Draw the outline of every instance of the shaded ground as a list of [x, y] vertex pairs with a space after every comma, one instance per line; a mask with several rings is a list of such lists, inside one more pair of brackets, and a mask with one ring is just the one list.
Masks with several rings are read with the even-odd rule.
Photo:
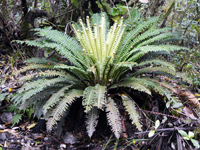
[[[117, 142], [111, 131], [106, 119], [106, 115], [105, 112], [100, 112], [99, 122], [95, 132], [91, 139], [87, 135], [85, 125], [85, 115], [81, 103], [81, 99], [77, 100], [72, 106], [68, 115], [60, 121], [58, 129], [55, 127], [51, 133], [46, 133], [45, 120], [41, 119], [42, 120], [29, 119], [27, 113], [25, 116], [20, 122], [13, 127], [10, 123], [15, 114], [8, 112], [7, 108], [10, 104], [9, 100], [9, 96], [15, 93], [22, 84], [18, 79], [24, 74], [22, 74], [16, 77], [15, 74], [16, 70], [20, 68], [24, 65], [20, 60], [16, 61], [12, 64], [8, 56], [4, 55], [1, 55], [0, 60], [0, 65], [1, 93], [8, 93], [7, 97], [2, 103], [0, 107], [1, 114], [0, 121], [0, 146], [4, 149], [22, 149], [26, 150], [31, 149], [35, 150], [40, 149], [67, 149], [71, 150], [76, 149], [83, 149], [100, 150], [105, 148], [107, 150], [116, 148], [117, 150], [128, 149], [132, 150], [139, 149], [144, 150], [148, 149], [153, 150], [184, 149], [195, 149], [190, 140], [185, 140], [182, 135], [178, 133], [178, 130], [191, 131], [196, 132], [196, 139], [199, 139], [199, 113], [195, 106], [200, 104], [195, 104], [190, 100], [195, 97], [190, 91], [184, 91], [178, 92], [177, 95], [184, 104], [183, 112], [178, 112], [172, 108], [166, 109], [166, 104], [163, 99], [163, 97], [154, 92], [152, 98], [143, 93], [135, 91], [128, 91], [130, 96], [137, 102], [139, 111], [141, 116], [141, 122], [143, 126], [143, 132], [139, 132], [131, 123], [126, 112], [124, 112], [123, 106], [118, 103], [120, 112], [123, 117], [122, 119], [124, 123], [124, 132], [121, 137], [129, 136], [126, 138], [122, 138]], [[148, 134], [153, 128], [156, 120], [160, 120], [161, 124], [153, 137], [149, 138]], [[181, 88], [178, 84], [172, 82], [172, 85]], [[117, 103], [118, 101], [118, 96], [114, 96]], [[159, 78], [159, 82], [163, 81]], [[33, 73], [31, 71], [27, 73]]]

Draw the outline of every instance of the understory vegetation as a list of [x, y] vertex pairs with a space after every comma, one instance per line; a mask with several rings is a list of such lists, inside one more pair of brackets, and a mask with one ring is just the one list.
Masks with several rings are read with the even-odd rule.
[[[23, 117], [28, 116], [29, 119], [35, 118], [39, 119], [43, 117], [46, 121], [47, 132], [50, 133], [56, 128], [63, 129], [66, 117], [70, 121], [70, 113], [75, 108], [79, 108], [81, 116], [79, 119], [85, 121], [85, 127], [88, 137], [92, 140], [94, 133], [98, 131], [97, 125], [101, 126], [102, 113], [106, 117], [108, 126], [117, 140], [114, 149], [116, 149], [120, 138], [125, 140], [126, 149], [133, 144], [133, 147], [145, 149], [150, 148], [159, 148], [158, 144], [153, 145], [153, 138], [157, 139], [162, 132], [161, 125], [167, 133], [171, 133], [173, 127], [176, 132], [167, 143], [164, 135], [162, 139], [166, 143], [159, 147], [176, 149], [182, 147], [180, 140], [185, 139], [187, 148], [199, 148], [199, 127], [199, 101], [200, 91], [199, 62], [200, 58], [199, 43], [200, 36], [199, 31], [199, 24], [200, 20], [198, 12], [200, 7], [195, 0], [181, 5], [181, 1], [172, 0], [168, 2], [150, 2], [147, 0], [140, 0], [138, 5], [135, 1], [120, 1], [119, 3], [103, 1], [98, 1], [94, 4], [88, 0], [88, 10], [91, 4], [97, 6], [98, 10], [84, 11], [84, 15], [79, 8], [85, 6], [84, 2], [72, 1], [68, 7], [72, 6], [80, 13], [80, 17], [75, 15], [75, 20], [69, 18], [69, 14], [67, 14], [68, 20], [66, 27], [53, 25], [49, 20], [43, 22], [42, 26], [34, 27], [33, 23], [26, 19], [22, 22], [23, 26], [22, 31], [23, 38], [13, 37], [10, 43], [15, 51], [15, 56], [11, 56], [9, 61], [12, 72], [11, 76], [20, 84], [13, 93], [14, 88], [8, 87], [4, 92], [2, 87], [2, 92], [0, 96], [0, 100], [10, 104], [4, 111], [16, 112], [13, 118], [13, 126], [19, 124]], [[137, 139], [129, 139], [125, 129], [129, 124], [125, 122], [130, 122], [131, 127], [137, 135], [142, 135], [148, 133], [145, 138], [140, 139], [134, 135]], [[190, 13], [196, 13], [192, 20], [185, 20], [184, 15], [180, 14], [182, 11], [186, 15], [187, 10], [183, 8], [184, 4], [189, 8], [193, 8]], [[20, 67], [15, 67], [17, 58], [25, 60]], [[40, 17], [48, 16], [47, 12], [40, 11]], [[1, 80], [2, 85], [6, 84], [8, 76]], [[27, 23], [33, 25], [24, 32]], [[35, 50], [37, 55], [43, 55], [38, 57], [31, 57]], [[149, 143], [142, 145], [142, 140], [149, 140]], [[107, 142], [105, 148], [112, 142], [111, 137]], [[192, 126], [192, 121], [194, 128], [191, 132], [187, 127]], [[0, 72], [2, 76], [9, 71], [5, 70]], [[178, 143], [173, 142], [175, 134]], [[175, 127], [181, 125], [181, 120], [184, 125], [180, 127]], [[169, 119], [176, 119], [177, 123]], [[178, 15], [180, 19], [174, 20]], [[18, 49], [25, 48], [23, 52]], [[162, 10], [166, 13], [160, 14]], [[62, 17], [60, 24], [64, 21]], [[41, 7], [46, 5], [41, 3]]]

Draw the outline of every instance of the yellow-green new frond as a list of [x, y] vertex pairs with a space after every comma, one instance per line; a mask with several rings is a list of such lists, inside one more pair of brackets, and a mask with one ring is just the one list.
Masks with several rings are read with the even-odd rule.
[[115, 22], [114, 27], [111, 27], [110, 31], [107, 32], [107, 26], [105, 17], [104, 13], [101, 18], [101, 21], [99, 25], [95, 24], [94, 23], [93, 31], [90, 25], [89, 18], [90, 17], [87, 17], [86, 22], [87, 22], [87, 26], [84, 25], [81, 19], [80, 22], [80, 23], [82, 27], [82, 31], [77, 30], [74, 24], [73, 26], [74, 30], [77, 37], [84, 49], [86, 50], [87, 54], [91, 54], [95, 56], [99, 61], [101, 64], [106, 56], [111, 56], [113, 59], [115, 56], [115, 54], [119, 46], [122, 36], [124, 32], [125, 26], [123, 26], [123, 18], [120, 20], [119, 25], [116, 23]]

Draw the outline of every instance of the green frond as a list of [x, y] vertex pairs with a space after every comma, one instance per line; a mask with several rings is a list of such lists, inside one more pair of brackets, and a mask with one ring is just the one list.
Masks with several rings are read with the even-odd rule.
[[106, 109], [108, 122], [111, 127], [111, 129], [115, 135], [115, 136], [118, 140], [120, 138], [120, 134], [122, 130], [122, 127], [120, 115], [118, 108], [117, 108], [115, 103], [114, 102], [111, 98], [108, 98], [108, 104], [106, 104]]
[[60, 71], [52, 70], [45, 70], [44, 72], [42, 71], [38, 72], [38, 76], [49, 77], [56, 77], [57, 76], [70, 79], [72, 80], [74, 78], [72, 77], [68, 74], [65, 72], [61, 70]]
[[70, 78], [72, 81], [74, 78], [67, 74], [65, 73], [67, 72], [61, 71], [47, 70], [44, 71], [36, 72], [37, 73], [27, 75], [20, 78], [19, 80], [24, 82], [25, 81], [31, 80], [33, 77], [42, 77], [40, 76], [45, 77], [54, 77], [58, 76], [66, 78]]
[[46, 114], [48, 109], [53, 108], [56, 103], [59, 103], [57, 102], [61, 100], [59, 99], [65, 96], [65, 91], [67, 91], [71, 86], [70, 84], [69, 86], [65, 86], [58, 91], [50, 97], [43, 107], [44, 116]]
[[59, 103], [53, 110], [50, 114], [47, 114], [48, 117], [47, 128], [48, 131], [51, 131], [53, 126], [58, 122], [56, 121], [59, 121], [61, 117], [68, 108], [75, 100], [77, 98], [81, 97], [83, 95], [83, 91], [81, 90], [72, 90], [68, 92], [66, 96], [61, 99]]
[[[81, 68], [87, 67], [85, 65], [85, 63], [84, 58], [81, 53], [82, 53], [82, 49], [78, 42], [71, 37], [70, 38], [67, 34], [65, 39], [61, 39], [61, 37], [65, 37], [65, 35], [61, 32], [55, 30], [45, 29], [34, 29], [38, 31], [37, 33], [42, 36], [46, 36], [46, 37], [51, 39], [52, 41], [49, 42], [44, 40], [42, 44], [39, 40], [31, 40], [33, 41], [26, 40], [25, 43], [30, 46], [36, 46], [42, 48], [49, 48], [54, 49], [62, 55], [66, 57], [68, 59], [75, 65], [80, 67]], [[52, 35], [54, 32], [60, 34], [58, 35]], [[58, 37], [58, 38], [55, 37], [59, 36]], [[18, 40], [17, 42], [19, 42]], [[78, 44], [78, 46], [76, 45]], [[55, 42], [52, 42], [53, 41]]]
[[77, 55], [82, 51], [82, 48], [76, 40], [68, 35], [63, 33], [56, 30], [52, 30], [48, 28], [45, 28], [43, 29], [38, 28], [33, 30], [38, 32], [35, 34], [41, 35], [39, 36], [43, 36], [55, 42], [60, 44], [61, 45], [62, 45], [68, 50]]
[[152, 59], [154, 60], [145, 61], [138, 64], [138, 66], [150, 65], [151, 64], [158, 66], [165, 67], [170, 69], [174, 71], [175, 71], [175, 67], [173, 63], [172, 65], [172, 63], [157, 59]]
[[24, 110], [32, 105], [36, 104], [37, 102], [42, 100], [42, 99], [46, 99], [42, 101], [46, 101], [45, 102], [47, 101], [49, 96], [54, 93], [58, 91], [61, 87], [51, 87], [47, 88], [42, 91], [37, 93], [38, 94], [32, 95], [31, 96], [31, 97], [25, 100], [24, 99], [23, 97], [18, 101], [20, 104], [19, 110], [20, 109]]
[[95, 97], [96, 97], [95, 93], [96, 95], [94, 87], [90, 86], [86, 88], [85, 89], [83, 93], [83, 100], [82, 104], [85, 108], [85, 111], [86, 113], [91, 110], [95, 102]]
[[130, 68], [128, 69], [132, 70], [133, 66], [137, 66], [138, 64], [135, 62], [120, 62], [116, 64], [115, 63], [116, 69], [114, 70], [117, 70], [125, 67], [126, 68]]
[[131, 118], [132, 122], [132, 124], [135, 124], [138, 129], [138, 130], [142, 131], [141, 126], [139, 119], [140, 118], [138, 113], [136, 109], [134, 101], [129, 98], [129, 97], [124, 94], [122, 96], [121, 94], [123, 104], [125, 108], [128, 113], [130, 118]]
[[65, 69], [70, 71], [71, 72], [75, 73], [76, 71], [76, 75], [82, 77], [80, 78], [84, 78], [88, 79], [90, 77], [88, 76], [86, 71], [81, 69], [81, 68], [73, 66], [72, 66], [61, 64], [58, 65], [55, 65], [54, 68], [59, 69]]
[[25, 62], [25, 63], [29, 63], [40, 64], [47, 64], [45, 65], [49, 64], [47, 65], [52, 65], [52, 66], [57, 64], [59, 62], [55, 62], [45, 58], [29, 58], [31, 59], [27, 59]]
[[146, 29], [147, 28], [154, 23], [157, 19], [158, 21], [158, 17], [153, 17], [155, 18], [151, 18], [145, 22], [144, 22], [137, 27], [126, 35], [125, 36], [123, 39], [123, 40], [120, 47], [119, 48], [117, 54], [117, 56], [121, 56], [125, 55], [123, 53], [127, 54], [125, 53], [127, 53], [129, 49], [127, 49], [127, 46], [132, 42], [131, 40], [135, 39], [139, 33]]
[[107, 56], [107, 58], [106, 56], [101, 66], [100, 67], [100, 80], [101, 82], [104, 78], [105, 80], [105, 76], [108, 72], [109, 67], [111, 59], [111, 56]]
[[64, 56], [75, 65], [81, 68], [87, 67], [85, 65], [84, 57], [80, 57], [82, 56], [82, 53], [80, 53], [76, 55], [72, 53], [70, 52], [72, 51], [67, 51], [66, 47], [63, 46], [57, 43], [46, 43], [42, 45], [44, 46], [40, 48], [50, 48], [54, 49], [62, 55]]
[[95, 130], [95, 126], [96, 127], [98, 123], [98, 119], [99, 115], [98, 112], [98, 108], [97, 107], [93, 107], [87, 114], [86, 119], [87, 117], [86, 122], [86, 126], [87, 132], [89, 137], [91, 138]]
[[[182, 49], [188, 50], [188, 48], [174, 45], [158, 45], [160, 46], [152, 45], [146, 45], [148, 46], [143, 46], [136, 48], [129, 52], [123, 60], [120, 61], [135, 61], [146, 54], [150, 52], [166, 51], [167, 52], [173, 51], [184, 50]], [[137, 51], [140, 51], [138, 52], [135, 54], [133, 54]]]
[[17, 106], [21, 103], [22, 94], [17, 94], [10, 100]]
[[45, 98], [41, 99], [39, 100], [41, 101], [35, 102], [34, 109], [34, 117], [37, 117], [38, 119], [42, 117], [41, 116], [45, 113], [43, 113], [43, 109], [42, 109], [46, 102], [46, 99], [48, 98]]
[[53, 69], [53, 66], [46, 64], [47, 65], [41, 64], [30, 64], [32, 65], [25, 66], [21, 69], [16, 72], [16, 73], [20, 73], [24, 72], [28, 70], [37, 69]]
[[107, 91], [106, 90], [106, 86], [102, 86], [98, 84], [96, 84], [94, 88], [95, 92], [96, 97], [95, 95], [94, 97], [95, 99], [94, 107], [95, 106], [98, 108], [103, 110], [104, 108], [104, 106], [106, 102], [105, 103], [106, 99], [106, 95]]
[[[117, 54], [117, 57], [119, 52], [121, 53], [119, 55], [120, 57], [121, 58], [126, 56], [128, 52], [137, 47], [150, 43], [155, 42], [152, 39], [152, 37], [160, 34], [161, 33], [166, 32], [170, 29], [166, 28], [161, 28], [163, 29], [148, 30], [142, 34], [141, 35], [137, 35], [137, 38], [134, 38], [133, 41], [132, 41], [127, 45], [125, 50], [121, 52], [119, 48], [119, 50]], [[146, 43], [146, 41], [149, 41], [150, 40], [151, 41]], [[149, 40], [148, 39], [149, 37]]]
[[116, 84], [114, 84], [108, 88], [111, 89], [121, 87], [125, 87], [132, 88], [132, 89], [147, 93], [147, 94], [151, 95], [151, 91], [147, 88], [146, 81], [145, 79], [136, 78], [132, 77], [133, 78], [127, 78], [124, 80]]
[[64, 82], [66, 85], [66, 83], [70, 83], [71, 82], [70, 80], [66, 80], [66, 78], [58, 77], [59, 78], [49, 79], [40, 79], [36, 81], [30, 82], [26, 82], [23, 87], [18, 90], [18, 93], [23, 93], [21, 92], [27, 91], [31, 89], [35, 89], [34, 88], [38, 89], [38, 92], [43, 89], [50, 86], [55, 84], [57, 83]]
[[[69, 86], [69, 82], [65, 82], [67, 81], [62, 79], [64, 78], [57, 78], [49, 80], [45, 80], [41, 79], [30, 83], [29, 84], [27, 83], [18, 90], [18, 93], [21, 94], [22, 94], [20, 101], [22, 103], [23, 103], [27, 100], [31, 98], [33, 96], [40, 93], [41, 92], [45, 89], [47, 88], [54, 87], [56, 91], [57, 86], [58, 87], [63, 87], [63, 86], [68, 84]], [[61, 83], [63, 84], [60, 84]], [[16, 102], [16, 99], [15, 100]]]
[[19, 81], [23, 81], [24, 82], [30, 80], [38, 75], [36, 74], [38, 73], [32, 73], [34, 74], [29, 74], [20, 78]]
[[24, 41], [16, 40], [15, 42], [22, 44], [26, 43], [27, 45], [32, 46], [43, 47], [43, 43], [42, 43], [37, 40], [31, 40], [33, 41], [28, 40]]
[[[44, 91], [44, 89], [53, 87], [54, 89], [55, 87], [55, 92], [57, 88], [62, 87], [63, 87], [63, 85], [57, 84], [53, 85], [55, 84], [52, 84], [47, 87], [37, 87], [33, 89], [26, 91], [22, 93], [23, 95], [20, 100], [21, 103], [23, 103], [30, 99], [31, 100], [30, 98], [36, 95], [40, 95], [40, 92]], [[50, 92], [49, 90], [49, 93], [47, 92], [48, 95]], [[47, 95], [42, 95], [45, 96]]]
[[153, 43], [159, 41], [163, 41], [168, 39], [172, 39], [170, 38], [174, 37], [174, 33], [164, 33], [160, 34], [156, 36], [144, 41], [145, 42], [142, 42], [136, 46], [138, 47]]
[[13, 127], [14, 125], [19, 123], [22, 119], [23, 118], [23, 114], [16, 114], [13, 116], [12, 125], [13, 123]]
[[158, 82], [158, 79], [148, 78], [146, 78], [147, 80], [152, 81], [159, 84], [159, 86], [166, 88], [171, 91], [171, 92], [176, 93], [176, 89], [169, 83], [164, 81], [160, 82]]
[[152, 81], [148, 79], [146, 79], [146, 83], [148, 87], [151, 87], [154, 91], [159, 93], [161, 95], [166, 96], [167, 94], [170, 95], [169, 93], [171, 93], [168, 89], [162, 86], [160, 86], [160, 84], [156, 82]]
[[[169, 31], [169, 28], [163, 28], [161, 29], [148, 30], [142, 34], [137, 36], [138, 37], [134, 39], [133, 42], [131, 42], [129, 46], [131, 49], [131, 45], [134, 49], [136, 47], [134, 46], [139, 46], [140, 44], [140, 43], [144, 43], [142, 41], [144, 40], [145, 43], [147, 40], [151, 40], [152, 38], [153, 37], [157, 35], [161, 35], [159, 34], [163, 35], [160, 33], [164, 33]], [[135, 45], [138, 44], [139, 44], [139, 45]], [[142, 46], [143, 45], [145, 44], [142, 44]], [[150, 42], [151, 44], [151, 41]]]
[[177, 73], [175, 71], [166, 67], [147, 67], [140, 69], [134, 73], [132, 74], [135, 76], [137, 76], [141, 74], [148, 73], [162, 74], [169, 75], [174, 75]]

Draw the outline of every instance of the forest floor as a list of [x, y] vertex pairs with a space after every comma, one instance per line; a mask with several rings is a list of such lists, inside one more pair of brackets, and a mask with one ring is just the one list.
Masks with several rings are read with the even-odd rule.
[[[146, 104], [147, 108], [137, 109], [142, 117], [140, 120], [143, 126], [143, 131], [140, 132], [133, 126], [128, 118], [128, 114], [121, 108], [122, 119], [124, 123], [124, 132], [121, 136], [122, 138], [118, 141], [113, 135], [107, 122], [105, 112], [100, 112], [99, 122], [91, 139], [87, 136], [85, 124], [85, 116], [81, 102], [81, 98], [72, 104], [70, 111], [67, 117], [65, 118], [63, 128], [54, 128], [51, 133], [47, 133], [44, 119], [37, 120], [37, 119], [30, 117], [25, 113], [23, 118], [19, 123], [12, 126], [12, 120], [16, 113], [10, 112], [8, 108], [11, 103], [9, 100], [12, 95], [20, 88], [22, 84], [18, 79], [24, 75], [22, 74], [16, 76], [15, 72], [24, 66], [23, 61], [19, 60], [12, 63], [9, 57], [5, 55], [0, 55], [0, 76], [1, 88], [0, 86], [1, 93], [8, 93], [0, 106], [0, 149], [7, 149], [40, 150], [55, 150], [60, 149], [73, 150], [77, 149], [84, 150], [101, 150], [103, 149], [108, 150], [112, 149], [121, 150], [148, 150], [146, 149], [155, 150], [160, 150], [177, 149], [182, 150], [187, 149], [197, 149], [191, 139], [198, 139], [200, 131], [199, 125], [200, 121], [199, 116], [199, 112], [197, 108], [197, 98], [189, 91], [181, 88], [181, 86], [174, 82], [170, 83], [174, 86], [176, 86], [179, 91], [176, 96], [184, 103], [183, 111], [179, 112], [175, 109], [171, 108], [167, 109], [164, 100], [164, 98], [157, 93], [153, 93], [152, 97], [148, 97], [144, 94], [133, 91], [129, 93], [133, 99], [137, 99], [138, 107], [142, 107], [145, 102]], [[188, 140], [177, 131], [184, 130], [187, 134], [189, 131], [195, 133], [195, 137], [190, 137]], [[156, 120], [160, 120], [161, 123], [157, 129], [155, 126]], [[151, 131], [156, 133], [151, 137], [148, 136]]]

